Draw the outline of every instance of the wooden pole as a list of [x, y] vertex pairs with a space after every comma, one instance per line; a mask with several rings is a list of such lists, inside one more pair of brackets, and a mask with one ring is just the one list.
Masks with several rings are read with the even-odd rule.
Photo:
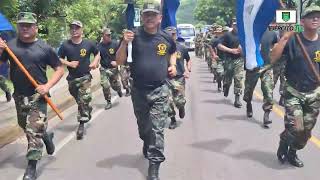
[[[20, 69], [25, 75], [35, 88], [37, 88], [39, 85], [26, 69], [24, 66], [18, 59], [8, 46], [6, 46], [5, 49], [13, 60], [18, 66]], [[61, 120], [63, 120], [62, 114], [61, 114], [59, 110], [53, 103], [49, 98], [47, 95], [45, 95], [43, 96], [46, 101], [49, 105], [56, 113]]]

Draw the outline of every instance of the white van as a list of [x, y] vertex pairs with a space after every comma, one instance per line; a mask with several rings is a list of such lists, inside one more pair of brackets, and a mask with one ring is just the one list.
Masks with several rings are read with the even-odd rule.
[[195, 27], [191, 24], [178, 24], [177, 26], [179, 35], [177, 36], [180, 37], [184, 38], [185, 42], [185, 46], [190, 50], [194, 50], [195, 47], [194, 40], [196, 33]]

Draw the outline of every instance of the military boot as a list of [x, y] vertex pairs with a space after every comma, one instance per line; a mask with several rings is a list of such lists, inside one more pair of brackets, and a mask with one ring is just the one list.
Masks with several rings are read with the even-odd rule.
[[230, 88], [224, 87], [223, 86], [224, 96], [227, 97], [228, 97], [229, 89]]
[[218, 92], [221, 92], [222, 90], [221, 85], [222, 87], [221, 81], [218, 81]]
[[84, 131], [84, 123], [82, 122], [80, 122], [77, 132], [77, 140], [79, 140], [83, 139]]
[[300, 168], [304, 166], [303, 162], [299, 159], [296, 153], [296, 150], [294, 150], [291, 148], [290, 148], [287, 156], [288, 162], [292, 165]]
[[253, 111], [251, 102], [248, 102], [247, 105], [247, 117], [251, 118], [253, 115]]
[[183, 105], [180, 109], [179, 107], [179, 116], [182, 120], [185, 116], [185, 108]]
[[6, 96], [7, 102], [10, 102], [12, 98], [12, 96], [10, 92], [5, 92]]
[[47, 154], [51, 155], [53, 154], [55, 150], [55, 146], [53, 142], [54, 134], [53, 132], [49, 133], [45, 132], [42, 138], [43, 141], [46, 147]]
[[171, 121], [169, 127], [169, 129], [173, 129], [177, 128], [177, 122], [175, 118], [176, 117], [171, 117]]
[[121, 97], [123, 96], [122, 90], [121, 89], [117, 91], [118, 96]]
[[112, 104], [110, 100], [107, 100], [107, 103], [105, 107], [105, 110], [111, 109], [112, 108]]
[[280, 106], [284, 106], [284, 98], [281, 94], [280, 98], [279, 103]]
[[272, 123], [273, 122], [269, 119], [269, 115], [271, 111], [265, 111], [264, 114], [263, 121], [263, 125], [267, 127], [268, 125]]
[[24, 174], [23, 179], [24, 180], [36, 180], [37, 178], [36, 171], [36, 167], [37, 161], [35, 160], [29, 160], [28, 163], [28, 165]]
[[146, 179], [151, 180], [160, 180], [159, 177], [159, 171], [160, 163], [155, 163], [150, 161], [149, 163], [148, 174], [148, 178]]
[[127, 88], [126, 91], [125, 97], [126, 95], [126, 97], [130, 96], [131, 92], [130, 88]]
[[237, 108], [241, 108], [242, 105], [240, 101], [240, 95], [236, 95], [235, 97], [234, 106]]
[[277, 155], [278, 159], [281, 163], [283, 163], [287, 160], [288, 150], [288, 145], [286, 141], [280, 139], [279, 146], [277, 151]]

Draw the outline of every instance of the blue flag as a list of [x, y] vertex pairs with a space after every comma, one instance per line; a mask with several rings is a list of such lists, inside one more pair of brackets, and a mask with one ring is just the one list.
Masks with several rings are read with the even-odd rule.
[[[0, 37], [6, 41], [8, 41], [13, 38], [14, 38], [15, 34], [13, 26], [11, 24], [5, 17], [1, 12], [0, 15]], [[7, 63], [3, 63], [0, 67], [0, 75], [4, 75], [2, 76], [8, 77], [8, 65]]]
[[6, 19], [4, 15], [0, 12], [0, 31], [7, 31], [14, 30], [14, 29], [10, 22]]
[[180, 4], [180, 0], [163, 0], [163, 17], [162, 21], [161, 28], [164, 29], [167, 27], [172, 26], [176, 27], [177, 26], [176, 17], [176, 13]]
[[128, 4], [126, 11], [126, 15], [127, 27], [130, 31], [131, 30], [134, 28], [134, 24], [135, 14], [134, 4]]
[[251, 70], [257, 67], [261, 67], [264, 65], [264, 61], [262, 58], [260, 51], [260, 45], [261, 39], [268, 26], [272, 21], [275, 16], [276, 11], [279, 7], [279, 0], [237, 0], [237, 22], [238, 32], [240, 43], [246, 59], [245, 65], [247, 69]]

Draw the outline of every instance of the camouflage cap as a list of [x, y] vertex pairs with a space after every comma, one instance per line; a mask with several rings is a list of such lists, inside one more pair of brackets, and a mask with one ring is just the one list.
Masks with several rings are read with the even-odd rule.
[[71, 25], [75, 25], [82, 28], [83, 26], [82, 22], [78, 20], [74, 20], [70, 23], [70, 27]]
[[310, 6], [306, 8], [302, 11], [302, 18], [310, 14], [311, 13], [316, 12], [320, 12], [320, 7], [315, 5], [311, 5], [313, 6]]
[[225, 32], [229, 31], [229, 27], [225, 26], [223, 28], [224, 33]]
[[223, 32], [223, 27], [221, 25], [217, 25], [214, 32], [217, 33]]
[[17, 21], [18, 24], [21, 23], [36, 24], [37, 22], [37, 18], [36, 14], [29, 12], [21, 12], [18, 14]]
[[145, 4], [144, 2], [142, 13], [149, 12], [153, 12], [159, 14], [160, 14], [160, 4], [156, 2], [146, 2]]
[[102, 33], [105, 34], [110, 35], [111, 33], [111, 32], [110, 28], [103, 28]]

